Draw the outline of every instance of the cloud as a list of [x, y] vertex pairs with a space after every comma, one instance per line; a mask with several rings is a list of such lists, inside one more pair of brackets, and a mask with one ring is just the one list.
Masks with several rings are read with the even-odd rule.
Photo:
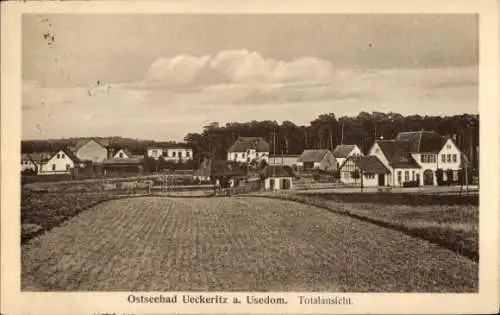
[[323, 81], [327, 80], [332, 76], [333, 68], [330, 62], [311, 57], [303, 57], [289, 62], [266, 59], [258, 53], [245, 50], [231, 50], [220, 52], [214, 56], [206, 56], [198, 57], [182, 55], [171, 58], [162, 57], [155, 60], [148, 69], [146, 81], [148, 85], [175, 88], [191, 86], [206, 86], [225, 83], [253, 84], [264, 83]]

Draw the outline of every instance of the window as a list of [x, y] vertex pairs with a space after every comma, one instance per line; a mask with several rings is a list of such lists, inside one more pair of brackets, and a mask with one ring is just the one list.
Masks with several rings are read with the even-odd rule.
[[446, 147], [447, 149], [451, 149], [451, 144], [447, 144]]
[[158, 155], [158, 151], [156, 150], [152, 150], [152, 155], [153, 157], [157, 157]]
[[176, 151], [172, 152], [172, 156], [175, 157], [176, 156], [176, 152], [174, 152]]
[[57, 159], [60, 159], [60, 154], [57, 154]]
[[181, 158], [182, 158], [182, 152], [178, 152], [178, 157]]
[[186, 153], [186, 157], [190, 157], [190, 153], [188, 150]]
[[405, 182], [408, 182], [409, 180], [409, 171], [405, 171]]
[[368, 179], [374, 179], [375, 175], [373, 174], [365, 174], [365, 178]]
[[239, 158], [238, 157], [238, 154], [236, 152], [234, 155], [235, 159]]
[[65, 155], [63, 154], [61, 154], [61, 158], [64, 159], [65, 157]]
[[412, 179], [414, 182], [415, 178], [415, 171], [412, 171]]
[[453, 154], [452, 158], [453, 156], [453, 162], [456, 163], [457, 161], [457, 154]]
[[244, 160], [245, 156], [245, 153], [242, 153], [242, 157]]
[[401, 171], [398, 171], [397, 174], [397, 178], [399, 183], [401, 183], [402, 179], [401, 178], [402, 173], [401, 175]]
[[66, 170], [69, 170], [70, 168], [70, 164], [66, 164]]
[[447, 154], [447, 162], [450, 163], [451, 163], [451, 154]]
[[422, 154], [421, 157], [421, 162], [424, 163], [435, 163], [436, 161], [436, 156], [432, 154]]
[[121, 151], [119, 154], [120, 159], [121, 158], [123, 158], [123, 153]]
[[55, 171], [56, 169], [56, 164], [52, 164], [52, 170]]
[[441, 156], [441, 162], [444, 163], [446, 162], [446, 156], [447, 155], [443, 154]]

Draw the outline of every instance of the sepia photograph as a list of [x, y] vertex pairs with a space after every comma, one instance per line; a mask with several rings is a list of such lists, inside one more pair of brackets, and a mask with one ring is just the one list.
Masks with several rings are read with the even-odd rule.
[[236, 291], [417, 292], [478, 292], [478, 220], [479, 204], [478, 15], [301, 15], [115, 15], [27, 14], [22, 17], [22, 96], [21, 193], [22, 291]]
[[[494, 300], [496, 255], [484, 245], [494, 245], [499, 226], [493, 226], [498, 195], [497, 143], [496, 110], [492, 91], [498, 91], [498, 68], [484, 66], [488, 56], [483, 48], [488, 16], [475, 9], [452, 12], [405, 12], [321, 10], [323, 4], [316, 3], [314, 10], [260, 9], [237, 9], [219, 2], [220, 9], [173, 6], [163, 10], [152, 4], [143, 12], [134, 4], [107, 10], [88, 4], [59, 3], [47, 11], [40, 5], [17, 4], [19, 14], [8, 25], [18, 25], [16, 49], [7, 51], [19, 59], [8, 62], [8, 85], [2, 72], [2, 88], [13, 101], [2, 100], [2, 257], [10, 261], [2, 267], [2, 299], [20, 298], [19, 314], [37, 310], [46, 298], [62, 307], [54, 313], [153, 313], [298, 312], [346, 313], [387, 310], [405, 292], [413, 313], [441, 297], [443, 302], [430, 310], [436, 313], [484, 301], [481, 311], [491, 307]], [[369, 303], [370, 294], [384, 293], [387, 299]]]

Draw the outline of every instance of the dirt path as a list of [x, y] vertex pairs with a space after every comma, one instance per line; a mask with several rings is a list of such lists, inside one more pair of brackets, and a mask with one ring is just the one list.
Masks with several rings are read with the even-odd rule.
[[232, 197], [228, 198], [163, 198], [147, 197], [117, 200], [101, 204], [22, 246], [22, 290], [185, 291], [328, 291], [373, 292], [472, 292], [477, 290], [477, 264], [448, 250], [394, 231], [327, 212], [319, 208], [288, 201], [259, 198]]

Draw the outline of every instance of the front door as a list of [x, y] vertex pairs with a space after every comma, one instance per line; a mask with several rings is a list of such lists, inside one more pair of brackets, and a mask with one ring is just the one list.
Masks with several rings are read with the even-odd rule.
[[426, 170], [423, 175], [424, 179], [424, 185], [433, 185], [434, 183], [434, 174], [432, 170]]
[[378, 174], [378, 186], [385, 186], [385, 174]]

